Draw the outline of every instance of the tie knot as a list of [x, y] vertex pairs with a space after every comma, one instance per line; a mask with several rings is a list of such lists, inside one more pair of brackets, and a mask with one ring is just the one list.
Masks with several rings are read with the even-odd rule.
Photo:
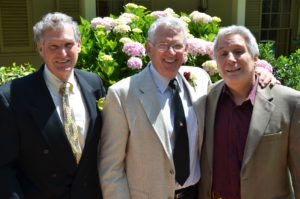
[[176, 91], [179, 91], [179, 87], [178, 82], [175, 78], [171, 80], [170, 79], [169, 86], [169, 87]]
[[67, 95], [73, 92], [73, 84], [69, 82], [65, 82], [61, 84], [60, 89], [60, 93], [64, 95]]

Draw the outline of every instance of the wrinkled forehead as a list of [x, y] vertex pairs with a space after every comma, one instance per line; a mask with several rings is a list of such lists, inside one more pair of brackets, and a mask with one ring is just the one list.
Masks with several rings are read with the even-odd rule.
[[42, 33], [41, 41], [47, 40], [48, 39], [53, 38], [68, 37], [65, 39], [74, 40], [75, 38], [75, 33], [71, 25], [67, 24], [63, 26], [57, 26], [53, 27], [53, 26], [45, 28], [43, 32]]
[[221, 37], [219, 37], [217, 45], [217, 48], [218, 46], [217, 50], [224, 47], [225, 46], [235, 45], [240, 46], [245, 46], [247, 47], [246, 39], [241, 35], [239, 34], [227, 34], [229, 35], [224, 35]]
[[155, 33], [154, 41], [155, 43], [159, 42], [164, 41], [175, 39], [183, 42], [184, 38], [184, 32], [182, 30], [174, 28], [166, 27], [160, 26], [162, 27], [158, 27]]

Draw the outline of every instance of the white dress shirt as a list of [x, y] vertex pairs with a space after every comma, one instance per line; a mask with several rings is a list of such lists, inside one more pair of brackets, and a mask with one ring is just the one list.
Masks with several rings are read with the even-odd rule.
[[[190, 165], [190, 175], [182, 187], [180, 184], [176, 183], [176, 189], [180, 189], [196, 184], [200, 179], [200, 165], [198, 151], [198, 125], [197, 118], [190, 99], [189, 94], [186, 87], [183, 83], [183, 81], [180, 75], [177, 75], [176, 78], [179, 84], [180, 88], [180, 95], [182, 102], [185, 114], [186, 119], [188, 136], [189, 140]], [[169, 145], [173, 148], [169, 151], [173, 151], [175, 140], [175, 136], [173, 132], [174, 124], [174, 108], [172, 108], [172, 90], [168, 86], [170, 80], [160, 75], [152, 65], [150, 65], [149, 69], [152, 75], [153, 80], [157, 88], [157, 93], [159, 97], [160, 104], [164, 119], [167, 129], [169, 137]]]
[[[81, 93], [79, 85], [76, 80], [74, 76], [74, 72], [72, 71], [70, 78], [68, 80], [69, 83], [73, 84], [73, 91], [74, 92], [70, 93], [69, 100], [69, 102], [73, 110], [76, 124], [78, 128], [79, 134], [79, 142], [81, 150], [82, 152], [84, 147], [84, 146], [90, 118], [86, 108], [85, 102]], [[63, 82], [56, 77], [55, 75], [50, 72], [46, 65], [45, 64], [44, 73], [44, 78], [51, 95], [61, 122], [63, 123], [63, 112], [61, 95], [59, 92], [60, 87]]]

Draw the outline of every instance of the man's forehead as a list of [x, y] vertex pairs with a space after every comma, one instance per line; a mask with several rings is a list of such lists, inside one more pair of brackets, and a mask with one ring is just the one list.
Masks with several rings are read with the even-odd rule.
[[169, 28], [161, 27], [157, 29], [156, 32], [155, 36], [155, 40], [166, 40], [170, 39], [170, 40], [174, 38], [174, 37], [183, 38], [184, 36], [184, 34], [182, 30]]
[[219, 47], [220, 49], [222, 46], [233, 45], [238, 45], [242, 46], [246, 45], [246, 43], [245, 39], [242, 35], [236, 34], [229, 34], [231, 35], [226, 35], [219, 39], [221, 40], [218, 41]]

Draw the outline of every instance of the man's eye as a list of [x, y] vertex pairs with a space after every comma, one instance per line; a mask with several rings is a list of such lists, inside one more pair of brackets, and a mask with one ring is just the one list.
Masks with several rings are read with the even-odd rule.
[[235, 50], [233, 53], [237, 55], [239, 55], [243, 54], [243, 51], [241, 50]]
[[160, 49], [167, 50], [169, 48], [167, 44], [159, 44], [158, 47]]
[[50, 48], [51, 50], [55, 50], [59, 47], [55, 45], [51, 45]]
[[182, 44], [175, 44], [173, 47], [174, 49], [179, 50], [183, 49], [184, 47], [184, 45]]
[[219, 54], [219, 55], [224, 57], [228, 55], [228, 52], [224, 51], [220, 53]]
[[66, 46], [68, 48], [72, 48], [73, 47], [73, 43], [67, 43]]

